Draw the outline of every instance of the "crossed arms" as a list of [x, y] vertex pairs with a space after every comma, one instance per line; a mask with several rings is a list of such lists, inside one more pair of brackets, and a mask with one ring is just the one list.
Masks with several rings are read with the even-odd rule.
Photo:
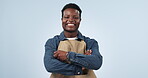
[[[100, 68], [102, 64], [102, 56], [100, 55], [97, 41], [94, 41], [92, 45], [91, 46], [91, 51], [87, 51], [85, 54], [81, 54], [73, 52], [68, 52], [68, 55], [67, 52], [62, 51], [58, 50], [57, 52], [55, 45], [54, 47], [52, 40], [48, 40], [46, 43], [45, 48], [45, 52], [44, 61], [45, 67], [48, 72], [57, 73], [65, 75], [77, 75], [79, 71], [81, 73], [82, 73], [82, 69], [84, 68], [96, 70]], [[63, 61], [67, 60], [67, 58], [69, 62], [70, 60], [70, 63], [66, 63]]]

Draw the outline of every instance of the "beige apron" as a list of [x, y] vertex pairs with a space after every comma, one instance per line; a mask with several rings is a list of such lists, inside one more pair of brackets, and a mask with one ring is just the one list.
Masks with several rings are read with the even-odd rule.
[[[60, 50], [68, 52], [70, 51], [75, 52], [82, 54], [84, 54], [84, 53], [86, 50], [86, 44], [83, 40], [79, 41], [75, 40], [67, 40], [63, 41], [60, 41], [58, 48], [58, 50]], [[88, 74], [84, 75], [80, 75], [66, 76], [65, 75], [52, 73], [50, 77], [51, 78], [96, 78], [96, 76], [94, 72], [92, 71], [94, 70], [88, 70]]]

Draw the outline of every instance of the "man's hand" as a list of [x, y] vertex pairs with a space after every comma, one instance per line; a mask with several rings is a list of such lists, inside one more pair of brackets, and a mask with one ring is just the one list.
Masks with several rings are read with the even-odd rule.
[[92, 54], [92, 50], [88, 50], [83, 54], [86, 55], [91, 55]]
[[67, 53], [69, 53], [64, 51], [58, 50], [54, 52], [54, 57], [60, 60], [60, 61], [64, 61], [67, 60]]

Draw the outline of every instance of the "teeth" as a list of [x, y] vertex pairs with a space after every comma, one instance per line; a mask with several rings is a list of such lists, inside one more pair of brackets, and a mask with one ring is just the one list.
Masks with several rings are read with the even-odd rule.
[[66, 25], [74, 26], [74, 24], [68, 24]]

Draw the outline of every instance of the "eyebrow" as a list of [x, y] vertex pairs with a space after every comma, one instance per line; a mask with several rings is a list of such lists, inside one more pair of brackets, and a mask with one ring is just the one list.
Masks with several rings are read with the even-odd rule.
[[[69, 15], [65, 15], [65, 14], [62, 16], [71, 16]], [[71, 15], [74, 16], [80, 16], [78, 15]]]

